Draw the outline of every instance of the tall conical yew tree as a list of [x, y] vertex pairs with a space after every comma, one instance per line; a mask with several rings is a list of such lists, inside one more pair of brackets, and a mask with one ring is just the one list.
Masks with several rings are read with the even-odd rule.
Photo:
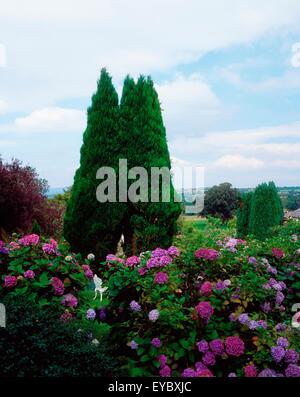
[[280, 199], [275, 185], [273, 182], [268, 184], [264, 183], [257, 187], [255, 191], [253, 196], [250, 214], [249, 229], [249, 233], [253, 235], [258, 239], [263, 240], [269, 236], [271, 228], [280, 224], [282, 220], [281, 208], [279, 202]]
[[[127, 159], [129, 169], [133, 167], [144, 167], [148, 174], [148, 183], [140, 188], [141, 195], [148, 193], [148, 202], [128, 202], [126, 220], [123, 224], [125, 241], [128, 250], [135, 252], [152, 249], [159, 246], [163, 248], [170, 245], [176, 229], [176, 221], [181, 212], [181, 204], [174, 201], [175, 191], [171, 182], [170, 187], [170, 199], [166, 202], [162, 202], [162, 180], [156, 189], [151, 182], [151, 173], [152, 167], [166, 167], [169, 171], [171, 166], [165, 131], [158, 96], [150, 77], [146, 78], [141, 76], [136, 83], [129, 77], [125, 80], [121, 102], [120, 113], [120, 127], [122, 146], [124, 151], [122, 157]], [[151, 193], [160, 190], [159, 202], [151, 202]], [[129, 184], [129, 189], [134, 186]]]
[[120, 146], [119, 135], [119, 114], [118, 95], [106, 70], [102, 69], [96, 92], [92, 97], [92, 103], [87, 112], [87, 127], [84, 133], [81, 151], [80, 166], [75, 175], [71, 196], [67, 208], [64, 221], [64, 235], [74, 251], [78, 251], [84, 254], [91, 252], [102, 258], [109, 253], [114, 253], [121, 235], [121, 223], [124, 214], [125, 208], [123, 203], [113, 203], [109, 202], [103, 203], [98, 202], [96, 196], [97, 187], [100, 182], [96, 178], [97, 169], [104, 166], [113, 167], [117, 172]]
[[253, 196], [253, 192], [249, 192], [245, 194], [244, 194], [241, 201], [241, 205], [237, 212], [237, 234], [239, 238], [244, 238], [248, 235], [249, 231], [249, 227], [250, 215], [251, 207]]

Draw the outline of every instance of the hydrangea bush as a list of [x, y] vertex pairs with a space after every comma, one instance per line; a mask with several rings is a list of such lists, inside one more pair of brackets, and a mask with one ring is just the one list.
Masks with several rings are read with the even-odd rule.
[[[66, 244], [58, 244], [53, 240], [43, 241], [37, 236], [26, 236], [7, 243], [0, 242], [1, 273], [3, 281], [0, 294], [28, 294], [41, 305], [50, 305], [53, 301], [60, 304], [62, 321], [77, 322], [84, 328], [86, 324], [93, 329], [105, 324], [110, 330], [110, 342], [119, 346], [118, 356], [127, 360], [126, 371], [132, 376], [233, 377], [300, 377], [300, 329], [297, 322], [299, 317], [292, 306], [300, 301], [300, 226], [293, 222], [274, 230], [273, 237], [261, 242], [248, 238], [247, 241], [235, 238], [232, 226], [226, 228], [210, 222], [203, 232], [198, 244], [195, 239], [189, 244], [184, 235], [179, 235], [174, 246], [167, 249], [158, 248], [130, 257], [108, 255], [104, 263], [96, 263], [92, 253], [84, 261], [78, 256], [69, 253]], [[104, 300], [94, 299], [93, 268], [108, 289], [104, 294]]]

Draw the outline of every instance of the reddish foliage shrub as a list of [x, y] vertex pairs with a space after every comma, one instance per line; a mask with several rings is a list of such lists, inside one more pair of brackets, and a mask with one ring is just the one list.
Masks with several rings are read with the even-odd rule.
[[14, 232], [27, 233], [31, 231], [35, 222], [39, 225], [40, 231], [44, 234], [51, 236], [56, 236], [60, 234], [62, 229], [62, 222], [64, 210], [64, 205], [47, 200], [46, 193], [48, 189], [48, 184], [46, 180], [40, 179], [34, 168], [27, 166], [23, 166], [21, 162], [15, 159], [10, 163], [4, 163], [0, 157], [0, 233], [3, 239], [6, 233], [10, 234]]

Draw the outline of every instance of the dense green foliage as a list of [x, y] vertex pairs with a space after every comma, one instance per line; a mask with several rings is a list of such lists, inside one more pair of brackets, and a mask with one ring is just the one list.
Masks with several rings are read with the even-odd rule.
[[64, 235], [71, 245], [72, 250], [86, 254], [92, 252], [103, 258], [110, 252], [115, 252], [121, 233], [121, 224], [125, 207], [120, 203], [101, 203], [97, 201], [96, 193], [99, 182], [96, 178], [97, 170], [101, 167], [111, 167], [117, 171], [120, 145], [118, 132], [119, 114], [118, 95], [107, 72], [103, 68], [98, 84], [97, 91], [92, 98], [92, 103], [88, 110], [87, 128], [84, 133], [81, 150], [80, 167], [77, 171], [74, 180], [71, 197], [68, 203], [64, 224]]
[[[170, 182], [170, 198], [167, 203], [162, 201], [162, 190], [163, 184], [161, 178], [156, 189], [151, 182], [151, 167], [165, 167], [169, 171], [171, 165], [159, 100], [151, 78], [140, 77], [136, 84], [131, 78], [127, 77], [124, 84], [123, 93], [120, 106], [121, 116], [120, 124], [122, 148], [122, 158], [128, 159], [128, 168], [143, 167], [148, 173], [148, 183], [141, 184], [137, 189], [138, 195], [147, 197], [149, 202], [128, 202], [123, 232], [124, 231], [126, 251], [137, 252], [147, 249], [151, 249], [157, 246], [166, 247], [170, 245], [176, 229], [176, 221], [181, 211], [181, 205], [174, 202], [174, 188]], [[151, 195], [156, 191], [159, 195], [159, 202], [151, 202]], [[132, 182], [128, 189], [135, 189], [136, 182]]]
[[7, 295], [3, 302], [6, 306], [7, 318], [7, 328], [0, 328], [0, 370], [1, 376], [27, 377], [48, 376], [62, 377], [69, 376], [112, 376], [120, 374], [120, 363], [113, 355], [112, 346], [109, 347], [108, 340], [104, 338], [100, 339], [97, 344], [92, 343], [91, 336], [84, 330], [79, 331], [75, 326], [63, 322], [58, 317], [59, 308], [55, 305], [44, 307], [35, 304], [28, 297]]
[[237, 212], [237, 233], [238, 237], [243, 238], [247, 236], [249, 232], [250, 213], [251, 209], [252, 200], [253, 196], [253, 192], [248, 192], [250, 193], [245, 193], [242, 197], [240, 207]]
[[269, 184], [264, 183], [258, 186], [255, 190], [252, 200], [250, 215], [249, 226], [249, 233], [259, 239], [265, 239], [269, 234], [272, 228], [273, 227], [280, 224], [283, 220], [283, 210], [280, 198], [277, 191], [274, 183], [270, 182]]
[[233, 188], [230, 183], [223, 183], [207, 190], [205, 194], [203, 215], [209, 215], [219, 217], [224, 221], [225, 221], [233, 217], [234, 214], [238, 207], [239, 203], [240, 195], [237, 189]]

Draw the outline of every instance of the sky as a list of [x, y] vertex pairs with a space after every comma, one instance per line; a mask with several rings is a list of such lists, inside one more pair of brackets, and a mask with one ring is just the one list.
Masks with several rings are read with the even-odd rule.
[[203, 166], [205, 185], [210, 186], [227, 181], [238, 187], [253, 187], [263, 181], [274, 180], [278, 186], [300, 186], [300, 0], [209, 0], [42, 0], [0, 0], [0, 153], [3, 159], [9, 160], [13, 157], [36, 168], [41, 177], [47, 179], [52, 188], [70, 186], [79, 163], [79, 153], [86, 124], [86, 110], [95, 91], [101, 68], [107, 67], [120, 94], [124, 78], [129, 72], [135, 79], [141, 74], [152, 75], [162, 106], [170, 153], [174, 165]]

